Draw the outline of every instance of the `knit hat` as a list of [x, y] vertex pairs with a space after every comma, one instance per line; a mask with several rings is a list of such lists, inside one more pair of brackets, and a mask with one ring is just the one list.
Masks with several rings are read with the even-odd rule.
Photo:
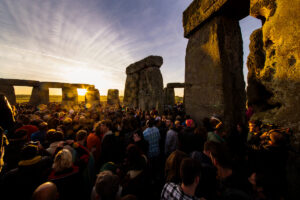
[[33, 158], [38, 155], [38, 145], [36, 143], [32, 142], [25, 144], [22, 150], [21, 151], [21, 157], [20, 155], [21, 160], [29, 160]]
[[116, 173], [117, 167], [115, 164], [116, 163], [110, 162], [106, 162], [108, 163], [103, 164], [100, 170], [100, 172], [107, 171], [111, 171], [112, 173]]
[[192, 119], [189, 119], [185, 121], [185, 123], [187, 127], [191, 127], [193, 124], [194, 123]]

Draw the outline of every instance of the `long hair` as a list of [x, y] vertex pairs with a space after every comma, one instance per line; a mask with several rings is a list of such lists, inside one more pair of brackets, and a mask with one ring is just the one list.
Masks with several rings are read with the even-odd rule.
[[63, 169], [67, 169], [71, 167], [72, 167], [73, 163], [72, 160], [72, 156], [71, 152], [67, 149], [61, 149], [56, 155], [54, 159], [54, 162], [52, 168], [57, 172], [65, 170]]

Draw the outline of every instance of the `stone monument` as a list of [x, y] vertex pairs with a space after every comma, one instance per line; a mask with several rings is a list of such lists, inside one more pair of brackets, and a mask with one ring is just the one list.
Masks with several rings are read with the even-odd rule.
[[125, 85], [124, 100], [124, 105], [130, 107], [137, 107], [143, 110], [149, 110], [155, 108], [161, 111], [163, 104], [163, 80], [162, 75], [160, 71], [160, 68], [163, 63], [163, 58], [159, 56], [149, 56], [137, 62], [132, 64], [126, 68], [126, 72], [127, 76]]

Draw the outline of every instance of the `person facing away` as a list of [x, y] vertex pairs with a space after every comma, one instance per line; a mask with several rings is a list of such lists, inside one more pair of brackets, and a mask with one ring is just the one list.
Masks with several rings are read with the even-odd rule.
[[201, 166], [200, 162], [194, 159], [190, 158], [186, 158], [181, 162], [180, 169], [180, 175], [182, 182], [181, 184], [177, 184], [170, 182], [165, 184], [161, 194], [161, 200], [196, 200], [198, 199], [195, 195], [196, 188], [199, 183], [201, 174]]
[[174, 151], [178, 148], [178, 134], [175, 129], [174, 126], [173, 122], [169, 119], [167, 119], [166, 122], [166, 126], [169, 130], [167, 131], [165, 143], [165, 153], [166, 157], [168, 156]]
[[152, 120], [148, 120], [146, 123], [147, 127], [145, 131], [143, 132], [144, 138], [149, 144], [148, 157], [151, 158], [158, 157], [160, 153], [159, 143], [160, 141], [160, 133], [158, 129], [154, 125], [154, 121]]

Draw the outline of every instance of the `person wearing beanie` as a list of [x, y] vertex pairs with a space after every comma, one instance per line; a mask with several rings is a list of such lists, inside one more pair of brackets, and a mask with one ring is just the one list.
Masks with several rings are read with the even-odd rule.
[[[3, 177], [0, 184], [2, 191], [3, 196], [9, 197], [9, 199], [30, 199], [34, 190], [41, 184], [47, 180], [47, 175], [51, 167], [51, 163], [52, 163], [51, 159], [47, 156], [43, 157], [39, 155], [39, 147], [37, 143], [30, 142], [23, 147], [20, 154], [20, 159], [18, 163], [18, 167], [7, 172]], [[18, 188], [18, 192], [16, 192], [16, 188]]]

